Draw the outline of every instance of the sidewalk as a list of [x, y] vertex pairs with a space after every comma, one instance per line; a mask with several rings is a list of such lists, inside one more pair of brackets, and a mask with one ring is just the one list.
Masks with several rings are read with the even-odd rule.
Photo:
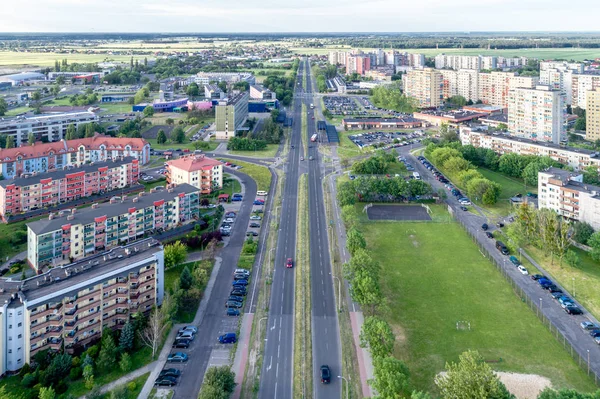
[[232, 367], [232, 370], [235, 374], [235, 379], [236, 385], [235, 390], [232, 396], [232, 399], [240, 399], [242, 385], [245, 373], [246, 363], [247, 365], [250, 343], [250, 334], [252, 329], [252, 325], [254, 317], [254, 313], [248, 313], [243, 315], [242, 323], [239, 336], [241, 338], [238, 343]]
[[4, 267], [8, 266], [10, 262], [18, 260], [25, 260], [27, 257], [27, 251], [24, 251], [20, 253], [16, 255], [15, 255], [7, 260], [2, 264], [2, 267]]

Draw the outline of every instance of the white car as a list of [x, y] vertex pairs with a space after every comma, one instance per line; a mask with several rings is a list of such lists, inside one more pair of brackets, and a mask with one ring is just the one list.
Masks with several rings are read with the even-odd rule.
[[458, 202], [462, 205], [466, 205], [465, 206], [471, 205], [471, 202], [467, 200], [462, 200]]
[[262, 219], [261, 216], [256, 215], [252, 215], [250, 218], [250, 220], [260, 220]]
[[229, 223], [234, 223], [234, 219], [232, 218], [226, 218], [224, 221], [224, 222]]
[[520, 265], [516, 268], [522, 273], [520, 274], [527, 275], [529, 274], [527, 270], [524, 266]]

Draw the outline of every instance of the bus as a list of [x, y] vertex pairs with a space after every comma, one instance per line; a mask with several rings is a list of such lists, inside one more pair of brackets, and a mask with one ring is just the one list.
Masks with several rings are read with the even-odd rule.
[[414, 179], [417, 180], [421, 180], [420, 174], [417, 172], [413, 172], [413, 174], [412, 174]]

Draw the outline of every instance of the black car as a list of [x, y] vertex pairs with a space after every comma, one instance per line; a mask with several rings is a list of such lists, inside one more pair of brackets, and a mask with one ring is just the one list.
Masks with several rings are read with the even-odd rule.
[[566, 312], [571, 315], [579, 315], [583, 314], [583, 311], [578, 307], [574, 305], [570, 305], [565, 307], [565, 312]]
[[241, 296], [246, 296], [247, 294], [247, 290], [243, 289], [242, 290], [240, 286], [240, 289], [235, 289], [231, 290], [230, 295]]
[[533, 274], [535, 275], [531, 275], [530, 278], [535, 281], [540, 280], [538, 279], [546, 278], [546, 276], [539, 274]]
[[176, 339], [173, 344], [172, 347], [175, 348], [189, 348], [191, 341], [188, 339]]
[[494, 237], [492, 232], [486, 231], [485, 235], [486, 235], [487, 238], [493, 239]]
[[488, 225], [485, 223], [483, 224], [482, 224], [481, 228], [485, 231], [489, 230], [488, 229]]
[[504, 227], [504, 223], [503, 222], [499, 222], [495, 225], [498, 225], [496, 226], [500, 228]]
[[234, 276], [234, 280], [244, 280], [248, 278], [248, 276], [244, 274], [235, 274]]
[[464, 207], [466, 206], [461, 206], [460, 209], [464, 211], [468, 211], [468, 208]]
[[164, 377], [172, 377], [177, 378], [181, 375], [181, 371], [177, 369], [173, 368], [167, 368], [169, 369], [164, 369], [160, 372], [159, 377], [159, 378]]
[[559, 290], [560, 291], [552, 292], [551, 295], [553, 299], [557, 299], [562, 296], [563, 296], [563, 292]]
[[260, 228], [260, 224], [255, 222], [253, 222], [249, 224], [249, 227], [252, 228]]
[[551, 294], [558, 293], [562, 293], [562, 290], [555, 285], [552, 285], [548, 287], [548, 292], [549, 290]]
[[321, 373], [321, 383], [325, 384], [329, 384], [331, 380], [331, 373], [330, 369], [328, 365], [322, 365], [320, 369]]
[[246, 234], [246, 236], [253, 236], [255, 237], [259, 235], [258, 232], [254, 231], [248, 231]]
[[230, 295], [228, 299], [230, 301], [232, 301], [243, 302], [244, 298], [241, 296], [234, 295]]
[[166, 376], [164, 377], [160, 377], [156, 379], [154, 384], [158, 386], [173, 386], [177, 384], [177, 379], [173, 377]]
[[600, 336], [600, 329], [594, 329], [590, 331], [589, 330], [589, 335], [593, 337], [597, 337]]

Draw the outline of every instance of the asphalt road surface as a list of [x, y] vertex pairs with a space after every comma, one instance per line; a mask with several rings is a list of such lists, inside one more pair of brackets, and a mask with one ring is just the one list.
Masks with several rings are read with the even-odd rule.
[[[309, 156], [314, 157], [309, 163], [309, 182], [310, 248], [311, 282], [312, 317], [312, 336], [314, 392], [314, 397], [318, 399], [335, 398], [341, 397], [341, 380], [336, 377], [342, 375], [341, 362], [341, 348], [338, 319], [329, 251], [329, 222], [326, 218], [323, 197], [321, 166], [317, 144], [309, 142]], [[308, 107], [315, 101], [310, 95], [305, 101], [309, 112], [308, 119], [308, 138], [317, 133], [315, 123], [312, 118], [316, 113]], [[332, 376], [330, 384], [320, 384], [320, 368], [322, 364], [330, 367]], [[307, 61], [307, 92], [312, 94], [312, 80], [309, 63]]]
[[[286, 259], [291, 258], [295, 261], [296, 245], [297, 206], [299, 171], [299, 157], [302, 152], [301, 133], [301, 101], [294, 101], [294, 121], [290, 143], [295, 148], [290, 150], [285, 172], [286, 177], [283, 190], [283, 198], [281, 208], [280, 229], [276, 235], [278, 241], [275, 252], [275, 264], [271, 265], [273, 273], [269, 311], [266, 327], [266, 339], [258, 398], [288, 399], [293, 397], [293, 361], [294, 339], [294, 299], [295, 291], [294, 270], [285, 267]], [[297, 71], [300, 77], [304, 71], [302, 64]], [[302, 90], [296, 85], [296, 91]]]
[[249, 219], [252, 209], [252, 203], [256, 197], [256, 183], [246, 175], [233, 171], [228, 171], [240, 178], [245, 187], [244, 198], [233, 227], [229, 244], [220, 254], [222, 261], [208, 305], [201, 325], [197, 326], [199, 330], [196, 338], [189, 349], [176, 349], [180, 351], [188, 353], [189, 361], [184, 365], [186, 372], [182, 374], [178, 384], [175, 388], [173, 398], [189, 399], [197, 397], [208, 365], [212, 350], [218, 344], [217, 339], [222, 321], [226, 317], [224, 304], [229, 295], [233, 278], [233, 272], [236, 268], [245, 237]]

